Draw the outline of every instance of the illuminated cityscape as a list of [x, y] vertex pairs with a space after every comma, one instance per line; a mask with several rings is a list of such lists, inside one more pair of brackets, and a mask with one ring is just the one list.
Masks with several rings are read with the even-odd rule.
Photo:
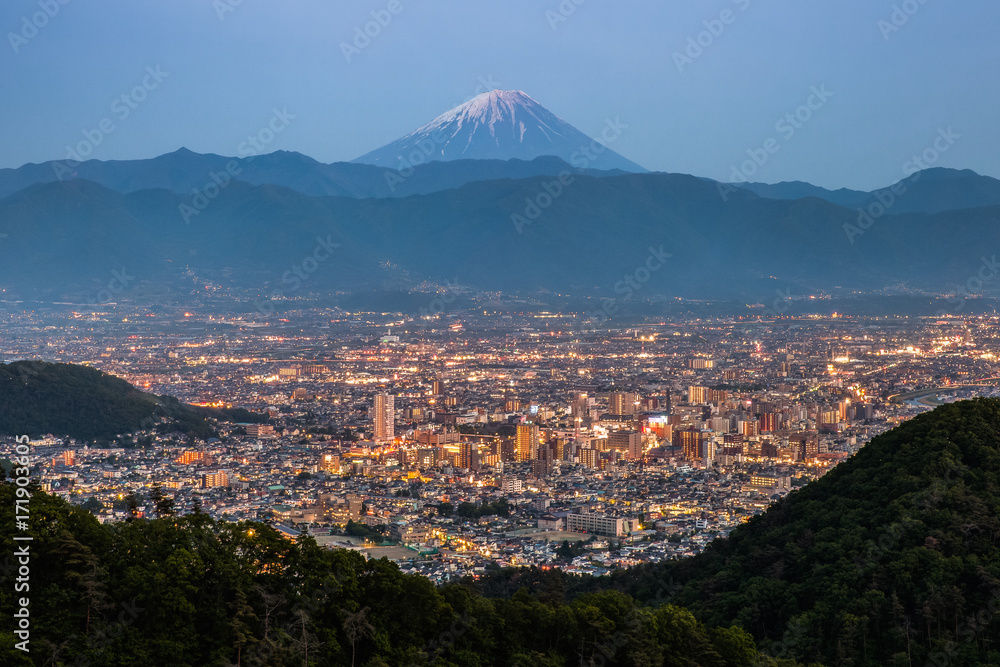
[[[326, 547], [359, 549], [370, 557], [386, 557], [440, 582], [503, 565], [556, 565], [570, 572], [600, 574], [641, 563], [693, 555], [798, 486], [823, 475], [874, 436], [937, 404], [974, 395], [993, 395], [997, 369], [996, 317], [850, 317], [837, 315], [765, 318], [756, 316], [658, 320], [598, 331], [581, 323], [580, 313], [488, 307], [430, 317], [309, 309], [279, 317], [202, 315], [197, 308], [169, 309], [112, 305], [99, 309], [8, 313], [1, 351], [8, 358], [33, 358], [92, 365], [154, 394], [168, 394], [197, 405], [243, 407], [270, 415], [267, 424], [219, 423], [216, 436], [204, 439], [178, 433], [139, 432], [112, 442], [77, 442], [52, 435], [34, 443], [43, 463], [43, 486], [77, 504], [96, 499], [101, 522], [128, 517], [127, 494], [143, 498], [157, 485], [173, 498], [180, 513], [199, 507], [216, 518], [266, 520], [291, 536], [307, 531]], [[566, 540], [586, 547], [568, 560], [553, 553]], [[344, 534], [348, 522], [366, 528], [363, 535]]]

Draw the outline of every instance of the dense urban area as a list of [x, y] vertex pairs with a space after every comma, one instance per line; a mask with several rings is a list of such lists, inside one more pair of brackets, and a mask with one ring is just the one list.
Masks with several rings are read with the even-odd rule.
[[[484, 296], [477, 310], [443, 313], [448, 292], [430, 293], [422, 316], [319, 308], [220, 316], [217, 308], [105, 305], [6, 308], [0, 342], [3, 360], [32, 359], [90, 365], [156, 395], [170, 395], [197, 406], [240, 407], [269, 415], [265, 423], [216, 423], [211, 434], [153, 429], [86, 442], [51, 433], [32, 441], [35, 471], [46, 489], [94, 512], [102, 522], [169, 513], [205, 512], [218, 519], [267, 521], [291, 538], [306, 532], [328, 548], [356, 549], [439, 583], [501, 567], [533, 565], [600, 575], [618, 568], [692, 555], [792, 490], [823, 475], [880, 433], [942, 402], [996, 392], [996, 316], [854, 317], [832, 314], [786, 317], [768, 313], [739, 317], [649, 319], [621, 325], [584, 319], [580, 313], [549, 312], [538, 300], [499, 305]], [[7, 439], [0, 456], [10, 458], [14, 440]]]

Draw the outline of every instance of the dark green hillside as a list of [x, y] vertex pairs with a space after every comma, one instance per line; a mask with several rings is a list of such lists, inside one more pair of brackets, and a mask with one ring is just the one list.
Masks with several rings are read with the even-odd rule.
[[37, 361], [20, 361], [0, 366], [0, 435], [27, 435], [36, 436], [46, 433], [83, 439], [105, 439], [142, 429], [152, 428], [162, 417], [167, 417], [183, 432], [202, 432], [207, 430], [207, 417], [245, 421], [262, 421], [264, 416], [243, 410], [210, 410], [182, 404], [172, 397], [160, 397], [142, 392], [125, 381], [85, 366]]
[[[729, 539], [715, 543], [700, 557], [622, 574], [611, 584], [646, 600], [667, 599], [690, 608], [701, 620], [712, 625], [737, 623], [753, 633], [767, 651], [801, 660], [846, 665], [1000, 664], [1000, 408], [1000, 399], [979, 399], [943, 406], [876, 438], [852, 458], [733, 532]], [[664, 596], [664, 580], [680, 589]], [[594, 580], [584, 587], [608, 586]]]
[[[564, 667], [571, 665], [661, 665], [693, 667], [750, 666], [759, 657], [750, 636], [738, 629], [707, 628], [679, 607], [641, 608], [628, 596], [612, 591], [578, 598], [570, 604], [543, 601], [522, 591], [509, 600], [489, 600], [458, 584], [436, 589], [425, 577], [403, 574], [388, 560], [368, 561], [354, 551], [320, 549], [311, 537], [292, 543], [267, 525], [256, 523], [216, 523], [204, 514], [102, 525], [89, 513], [41, 492], [31, 499], [31, 573], [30, 596], [30, 655], [17, 650], [10, 620], [16, 610], [12, 583], [16, 570], [10, 558], [0, 568], [0, 616], [7, 619], [0, 628], [0, 664], [205, 667], [244, 666], [393, 666], [402, 665]], [[14, 526], [14, 485], [0, 483], [0, 523]], [[0, 534], [2, 554], [14, 554], [13, 530]]]

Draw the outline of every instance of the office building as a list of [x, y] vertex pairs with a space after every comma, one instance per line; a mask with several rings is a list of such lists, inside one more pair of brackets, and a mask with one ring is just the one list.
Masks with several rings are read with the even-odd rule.
[[394, 396], [387, 393], [382, 393], [375, 396], [374, 405], [374, 439], [378, 442], [391, 442], [394, 437]]
[[539, 438], [539, 427], [535, 424], [530, 422], [526, 422], [517, 425], [516, 438], [515, 442], [516, 460], [520, 462], [536, 459], [538, 454]]

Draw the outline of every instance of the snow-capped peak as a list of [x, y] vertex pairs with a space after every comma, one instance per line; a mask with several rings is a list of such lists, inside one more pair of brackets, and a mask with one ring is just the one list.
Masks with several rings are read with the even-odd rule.
[[621, 169], [627, 171], [646, 171], [607, 148], [598, 151], [590, 150], [595, 141], [553, 114], [521, 90], [492, 90], [483, 93], [444, 113], [399, 139], [354, 161], [396, 168], [405, 168], [434, 160], [445, 161], [459, 159], [507, 159], [516, 158], [530, 160], [543, 155], [555, 155], [574, 165], [597, 169]]

